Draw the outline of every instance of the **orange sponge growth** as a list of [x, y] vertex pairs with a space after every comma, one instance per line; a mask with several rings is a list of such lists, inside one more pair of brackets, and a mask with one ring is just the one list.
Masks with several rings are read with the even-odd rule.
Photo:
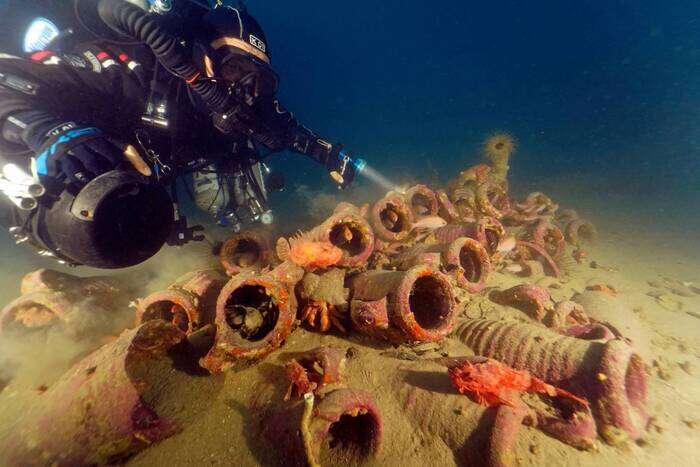
[[313, 232], [301, 233], [287, 240], [283, 238], [279, 239], [277, 245], [277, 251], [279, 258], [283, 261], [290, 261], [307, 270], [324, 269], [338, 264], [341, 260], [343, 256], [343, 251], [326, 240], [322, 240]]

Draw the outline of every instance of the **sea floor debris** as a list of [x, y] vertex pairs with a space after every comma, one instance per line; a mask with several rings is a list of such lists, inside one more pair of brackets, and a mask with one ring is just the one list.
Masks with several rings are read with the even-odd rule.
[[[390, 192], [370, 207], [340, 203], [328, 219], [307, 231], [274, 242], [269, 232], [250, 231], [236, 234], [220, 249], [220, 269], [192, 272], [166, 288], [136, 301], [136, 327], [77, 363], [57, 384], [46, 389], [43, 400], [20, 425], [62, 416], [51, 401], [61, 396], [75, 413], [66, 415], [69, 431], [62, 450], [42, 435], [27, 441], [28, 426], [0, 444], [21, 464], [40, 464], [42, 460], [96, 463], [119, 460], [183, 428], [178, 422], [162, 419], [151, 405], [144, 405], [142, 380], [132, 378], [135, 367], [144, 375], [166, 378], [157, 371], [169, 357], [169, 349], [176, 346], [196, 354], [202, 372], [212, 378], [227, 370], [236, 375], [259, 367], [290, 340], [314, 336], [314, 343], [282, 364], [264, 384], [273, 387], [278, 396], [251, 411], [262, 441], [277, 459], [288, 459], [290, 465], [357, 465], [379, 457], [387, 431], [372, 384], [408, 384], [404, 381], [384, 381], [369, 368], [354, 370], [366, 384], [360, 389], [349, 389], [346, 366], [358, 360], [356, 353], [322, 344], [326, 336], [362, 344], [382, 356], [388, 346], [403, 346], [397, 352], [410, 357], [390, 360], [404, 369], [433, 358], [447, 364], [454, 385], [475, 397], [471, 413], [476, 427], [484, 403], [495, 410], [494, 426], [485, 440], [490, 465], [508, 465], [513, 462], [516, 436], [523, 423], [537, 427], [554, 438], [578, 448], [590, 448], [599, 436], [611, 445], [642, 438], [649, 423], [645, 359], [648, 339], [634, 327], [617, 323], [626, 317], [606, 317], [608, 296], [595, 302], [591, 291], [566, 298], [533, 281], [547, 275], [551, 281], [562, 281], [567, 258], [584, 258], [583, 249], [599, 237], [595, 227], [572, 210], [559, 211], [557, 202], [537, 191], [521, 201], [511, 198], [507, 181], [508, 157], [515, 143], [502, 134], [487, 145], [494, 167], [483, 164], [465, 169], [446, 187], [413, 186], [404, 192]], [[122, 307], [130, 297], [104, 279], [80, 279], [41, 270], [25, 278], [21, 297], [4, 308], [0, 317], [0, 339], [11, 330], [24, 332], [67, 323], [77, 295], [88, 296], [96, 308]], [[103, 400], [80, 399], [82, 393], [66, 394], [67, 387], [88, 388], [89, 379], [107, 378], [102, 368], [116, 368], [114, 387], [105, 387]], [[78, 405], [86, 401], [94, 410], [95, 425], [78, 427]], [[447, 395], [437, 389], [446, 377], [443, 371], [423, 385], [434, 400]], [[114, 415], [108, 405], [113, 391], [122, 391], [126, 412]], [[490, 315], [496, 304], [521, 310], [509, 320]], [[515, 275], [519, 281], [504, 288], [492, 287], [493, 275]], [[455, 342], [478, 356], [459, 359], [448, 356]], [[524, 391], [536, 391], [550, 408], [533, 407]], [[155, 401], [167, 397], [156, 383], [148, 395]], [[408, 395], [402, 403], [407, 411], [417, 398]], [[464, 311], [479, 304], [478, 320]], [[445, 442], [454, 450], [462, 449], [454, 439]], [[170, 335], [165, 346], [155, 335]]]
[[170, 372], [171, 361], [168, 352], [185, 339], [185, 334], [172, 324], [157, 320], [147, 322], [138, 328], [124, 332], [118, 339], [104, 346], [72, 367], [64, 376], [45, 390], [40, 399], [17, 423], [12, 433], [0, 442], [0, 456], [7, 465], [39, 466], [44, 465], [94, 465], [118, 462], [143, 449], [180, 431], [183, 427], [175, 420], [158, 413], [159, 392], [153, 388], [163, 388]]

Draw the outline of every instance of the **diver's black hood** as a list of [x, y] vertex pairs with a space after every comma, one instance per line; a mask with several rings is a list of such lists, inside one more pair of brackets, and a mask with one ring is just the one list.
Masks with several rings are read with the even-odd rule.
[[210, 46], [213, 42], [224, 38], [228, 40], [220, 48], [226, 48], [232, 53], [242, 54], [241, 52], [248, 54], [269, 65], [271, 64], [271, 57], [265, 33], [260, 25], [247, 11], [245, 7], [240, 6], [236, 8], [226, 6], [216, 8], [204, 15], [200, 23], [200, 40], [205, 40]]

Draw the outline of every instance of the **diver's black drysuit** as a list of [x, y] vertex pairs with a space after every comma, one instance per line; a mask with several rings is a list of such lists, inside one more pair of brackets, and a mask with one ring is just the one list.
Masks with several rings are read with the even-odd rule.
[[[95, 127], [124, 145], [129, 144], [140, 147], [134, 136], [137, 130], [147, 128], [149, 149], [157, 153], [163, 161], [176, 167], [192, 167], [205, 159], [210, 163], [238, 157], [257, 157], [252, 139], [273, 152], [289, 149], [325, 164], [333, 147], [303, 126], [273, 97], [258, 99], [252, 108], [254, 114], [250, 127], [226, 137], [215, 129], [210, 115], [190, 92], [183, 80], [174, 77], [160, 66], [146, 47], [130, 50], [128, 54], [109, 46], [91, 44], [72, 54], [59, 54], [49, 51], [36, 52], [26, 59], [0, 54], [0, 151], [18, 162], [26, 162], [31, 154], [29, 142], [45, 136], [47, 126], [71, 122], [84, 126]], [[152, 92], [166, 97], [169, 119], [167, 128], [148, 127], [142, 119]]]
[[[271, 221], [264, 194], [265, 185], [279, 186], [280, 179], [260, 165], [259, 147], [275, 153], [287, 149], [306, 155], [322, 164], [341, 189], [349, 186], [366, 165], [338, 144], [331, 145], [303, 126], [275, 98], [278, 78], [272, 69], [263, 28], [243, 9], [221, 7], [206, 12], [186, 43], [163, 24], [168, 22], [127, 1], [99, 0], [88, 5], [110, 33], [92, 33], [103, 38], [99, 43], [71, 46], [69, 36], [56, 38], [52, 49], [35, 52], [25, 59], [0, 54], [0, 160], [4, 173], [12, 170], [17, 181], [3, 180], [0, 189], [17, 207], [8, 230], [18, 243], [29, 241], [43, 256], [53, 256], [63, 262], [110, 268], [129, 267], [154, 255], [165, 242], [178, 245], [197, 238], [177, 210], [177, 201], [164, 190], [170, 184], [172, 196], [177, 194], [173, 183], [179, 175], [198, 172], [207, 197], [212, 186], [219, 186], [209, 210], [222, 191], [226, 209], [215, 210], [221, 221]], [[32, 178], [4, 162], [5, 158], [30, 169], [42, 184], [31, 183]], [[126, 50], [115, 49], [116, 44], [143, 44]], [[105, 39], [114, 33], [132, 42]], [[237, 207], [247, 207], [248, 216], [238, 216]], [[210, 183], [212, 173], [222, 176], [218, 184]], [[91, 32], [79, 15], [76, 1], [76, 14], [82, 26]], [[139, 150], [148, 167], [132, 151]], [[30, 188], [41, 194], [28, 196]], [[141, 175], [154, 174], [148, 181]]]

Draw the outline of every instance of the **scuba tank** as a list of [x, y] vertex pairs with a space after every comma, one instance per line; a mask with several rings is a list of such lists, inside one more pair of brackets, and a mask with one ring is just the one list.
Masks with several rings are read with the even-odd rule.
[[[256, 162], [241, 166], [229, 171], [223, 171], [215, 165], [209, 166], [202, 170], [193, 173], [191, 185], [196, 205], [215, 219], [217, 223], [222, 226], [230, 227], [235, 231], [239, 231], [247, 224], [258, 222], [266, 225], [272, 223], [274, 219], [272, 212], [268, 206], [268, 188], [266, 183], [272, 175], [278, 175], [261, 162]], [[282, 189], [283, 180], [279, 185], [271, 187], [274, 191]]]

